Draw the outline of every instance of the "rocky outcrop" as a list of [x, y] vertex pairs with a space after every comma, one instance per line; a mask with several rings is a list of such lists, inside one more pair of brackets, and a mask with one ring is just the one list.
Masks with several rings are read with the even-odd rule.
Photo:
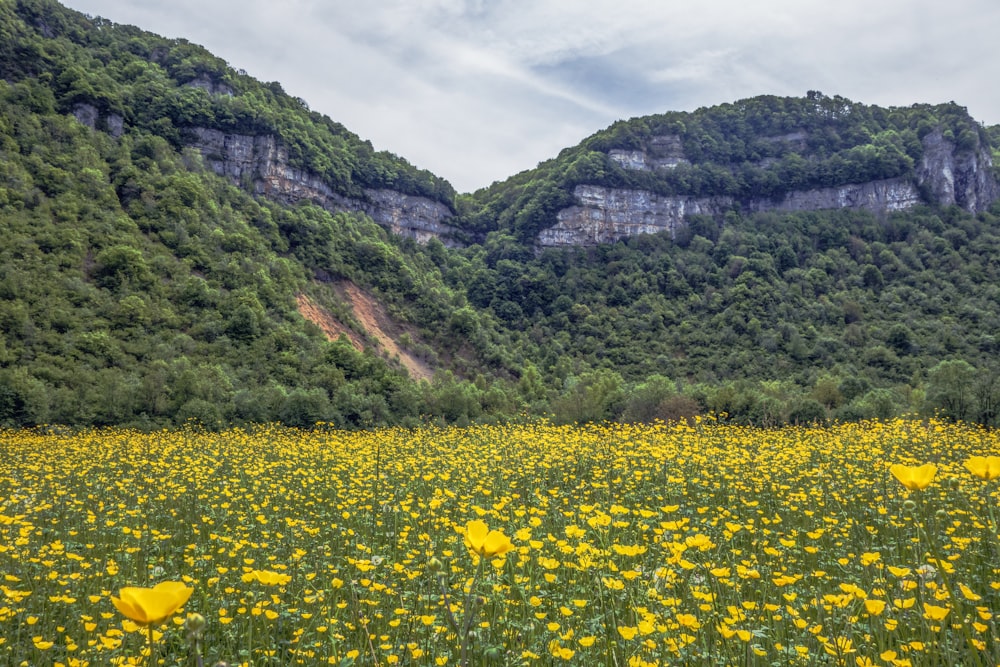
[[538, 244], [545, 247], [593, 245], [612, 242], [635, 235], [674, 231], [683, 224], [687, 216], [699, 214], [718, 215], [734, 206], [730, 198], [698, 198], [683, 196], [662, 196], [642, 190], [615, 189], [589, 185], [580, 185], [573, 191], [579, 203], [557, 213], [557, 224], [542, 231], [538, 238]]
[[[793, 212], [844, 208], [868, 211], [878, 215], [905, 210], [924, 202], [946, 206], [957, 205], [971, 212], [981, 212], [1000, 197], [1000, 187], [993, 172], [989, 148], [977, 141], [974, 147], [961, 150], [938, 130], [925, 135], [923, 156], [912, 178], [897, 178], [825, 188], [789, 192], [781, 200], [759, 199], [736, 201], [730, 197], [664, 196], [641, 190], [615, 189], [592, 185], [579, 185], [575, 189], [576, 204], [557, 213], [557, 224], [540, 232], [537, 242], [541, 247], [586, 246], [612, 242], [635, 235], [664, 232], [674, 233], [689, 215], [705, 214], [717, 216], [729, 210]], [[686, 160], [678, 152], [680, 143], [660, 136], [657, 149], [613, 149], [608, 156], [626, 168], [644, 170], [671, 168]], [[792, 133], [772, 140], [792, 144], [805, 142], [803, 133]]]
[[956, 144], [946, 139], [939, 129], [923, 137], [923, 156], [916, 170], [917, 180], [929, 193], [935, 202], [945, 206], [957, 205], [969, 211], [978, 212], [986, 210], [993, 201], [1000, 197], [1000, 186], [993, 175], [991, 157], [988, 147], [977, 141], [973, 149], [958, 150]]
[[216, 95], [233, 96], [234, 92], [233, 88], [224, 82], [214, 79], [207, 75], [203, 74], [187, 82], [187, 85], [192, 87], [201, 88], [211, 95]]
[[848, 184], [843, 186], [790, 192], [781, 201], [757, 200], [750, 201], [747, 208], [755, 212], [772, 211], [789, 212], [846, 208], [869, 211], [878, 214], [904, 210], [921, 203], [920, 193], [912, 180], [903, 178], [882, 180], [859, 184]]
[[402, 236], [412, 238], [419, 243], [426, 243], [432, 238], [437, 238], [447, 245], [453, 245], [453, 235], [457, 229], [441, 222], [451, 216], [449, 209], [441, 203], [422, 197], [407, 195], [390, 189], [366, 189], [365, 194], [364, 211], [377, 223]]
[[188, 144], [200, 151], [206, 164], [216, 173], [264, 197], [287, 204], [310, 201], [332, 212], [351, 211], [363, 212], [394, 233], [424, 243], [436, 237], [446, 245], [460, 245], [455, 239], [458, 230], [446, 223], [452, 212], [442, 203], [423, 197], [409, 195], [386, 189], [365, 189], [362, 197], [349, 197], [335, 191], [318, 175], [289, 165], [287, 148], [272, 135], [253, 136], [227, 133], [208, 128], [192, 128]]
[[677, 135], [659, 135], [651, 138], [643, 149], [611, 149], [608, 153], [609, 158], [627, 169], [644, 170], [670, 169], [682, 164], [690, 163], [684, 155], [681, 138]]
[[672, 236], [689, 215], [707, 215], [718, 216], [737, 207], [750, 212], [778, 211], [785, 212], [845, 208], [881, 213], [904, 210], [921, 202], [919, 191], [910, 179], [889, 179], [874, 182], [788, 193], [781, 201], [753, 200], [740, 206], [732, 197], [697, 198], [686, 196], [664, 196], [641, 190], [615, 189], [589, 185], [578, 186], [573, 192], [579, 203], [557, 213], [557, 224], [540, 232], [538, 244], [545, 247], [591, 245], [613, 242], [636, 235], [669, 232]]
[[90, 104], [82, 103], [76, 105], [72, 111], [73, 116], [82, 124], [93, 129], [105, 131], [115, 138], [120, 137], [124, 130], [124, 121], [123, 117], [117, 114], [111, 113], [104, 114], [96, 107]]

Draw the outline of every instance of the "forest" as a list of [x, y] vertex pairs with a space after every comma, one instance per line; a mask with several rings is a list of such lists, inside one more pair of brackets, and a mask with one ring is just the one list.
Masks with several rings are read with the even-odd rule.
[[[801, 98], [761, 97], [706, 109], [620, 121], [539, 166], [474, 193], [458, 194], [447, 182], [364, 140], [271, 83], [259, 82], [197, 46], [73, 12], [50, 0], [17, 0], [0, 8], [0, 426], [123, 425], [147, 429], [193, 422], [208, 428], [277, 421], [306, 428], [320, 422], [348, 428], [547, 419], [557, 422], [671, 420], [712, 413], [724, 421], [770, 425], [922, 414], [995, 425], [1000, 394], [998, 367], [1000, 205], [976, 214], [932, 203], [888, 216], [849, 210], [753, 214], [736, 207], [722, 217], [693, 216], [679, 233], [641, 236], [595, 248], [541, 249], [533, 241], [584, 183], [671, 193], [777, 198], [790, 190], [913, 175], [927, 132], [938, 131], [958, 146], [1000, 146], [1000, 127], [982, 128], [958, 104], [882, 109], [812, 92]], [[363, 197], [367, 188], [384, 188], [442, 203], [467, 242], [453, 248], [435, 239], [424, 245], [391, 234], [360, 212], [330, 211], [308, 201], [288, 204], [253, 195], [252, 183], [234, 183], [214, 173], [188, 142], [194, 127], [279, 138], [293, 163], [345, 197]], [[296, 298], [305, 294], [363, 339], [365, 330], [336, 288], [347, 283], [366, 289], [405, 330], [398, 343], [436, 371], [431, 381], [417, 381], [371, 342], [361, 352], [345, 338], [332, 341], [298, 312]], [[674, 136], [686, 159], [671, 170], [630, 171], [610, 157], [611, 150], [655, 150], [653, 139]], [[81, 105], [98, 113], [93, 129], [77, 119]]]

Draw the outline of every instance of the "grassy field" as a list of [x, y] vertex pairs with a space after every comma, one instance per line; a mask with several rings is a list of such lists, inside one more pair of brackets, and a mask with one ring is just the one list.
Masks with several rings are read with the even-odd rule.
[[[997, 525], [998, 485], [981, 467], [966, 468], [969, 457], [1000, 455], [998, 435], [969, 427], [901, 420], [816, 428], [759, 430], [706, 423], [695, 425], [559, 427], [545, 425], [347, 432], [263, 428], [214, 434], [187, 430], [142, 433], [114, 430], [66, 434], [25, 431], [0, 432], [0, 663], [12, 665], [204, 664], [285, 665], [524, 665], [1000, 665], [996, 610], [1000, 610], [1000, 542]], [[191, 599], [165, 623], [144, 627], [127, 620], [111, 601], [124, 586], [148, 587], [168, 580], [192, 588]], [[504, 533], [514, 548], [501, 556], [479, 558], [465, 543], [470, 520]], [[894, 464], [938, 466], [927, 488], [910, 491], [888, 470]], [[194, 613], [206, 619], [198, 633], [184, 620]]]

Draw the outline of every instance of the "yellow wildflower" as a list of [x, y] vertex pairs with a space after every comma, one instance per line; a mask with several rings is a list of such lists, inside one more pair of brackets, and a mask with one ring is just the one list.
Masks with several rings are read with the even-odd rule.
[[512, 542], [502, 532], [495, 530], [489, 530], [485, 522], [477, 519], [468, 522], [465, 533], [465, 544], [472, 553], [489, 558], [495, 556], [504, 554], [514, 549]]
[[175, 613], [179, 608], [185, 604], [194, 590], [181, 582], [167, 581], [156, 585], [152, 588], [132, 587], [120, 588], [119, 597], [112, 596], [112, 602], [117, 609], [129, 619], [140, 625], [158, 625]]
[[936, 465], [932, 463], [928, 463], [920, 466], [908, 466], [901, 464], [893, 464], [890, 468], [891, 474], [905, 487], [910, 490], [921, 490], [926, 488], [933, 480], [937, 471]]
[[971, 456], [964, 464], [971, 474], [984, 480], [988, 481], [1000, 477], [1000, 456]]

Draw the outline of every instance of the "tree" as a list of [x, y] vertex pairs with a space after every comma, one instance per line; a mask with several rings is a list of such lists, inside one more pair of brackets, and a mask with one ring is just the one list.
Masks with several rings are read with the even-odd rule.
[[878, 388], [869, 391], [857, 402], [857, 406], [863, 418], [876, 419], [890, 419], [896, 415], [898, 400], [895, 394], [890, 389]]
[[888, 345], [900, 355], [906, 355], [911, 353], [913, 347], [911, 331], [907, 326], [901, 323], [896, 323], [889, 331], [886, 341]]
[[627, 397], [622, 419], [627, 422], [651, 422], [655, 420], [664, 418], [661, 409], [662, 404], [676, 393], [675, 383], [667, 377], [656, 374], [634, 387]]
[[116, 245], [99, 252], [95, 259], [94, 279], [100, 286], [116, 291], [128, 287], [139, 289], [146, 287], [150, 284], [152, 278], [141, 252], [133, 247], [122, 245]]
[[1000, 374], [995, 367], [981, 374], [974, 387], [975, 399], [975, 412], [974, 417], [975, 421], [989, 427], [996, 427], [1000, 414]]
[[929, 409], [938, 412], [941, 416], [956, 421], [962, 420], [971, 414], [974, 403], [974, 384], [976, 373], [975, 368], [965, 360], [955, 359], [938, 362], [928, 373], [927, 405]]
[[553, 402], [552, 409], [555, 414], [555, 421], [562, 423], [570, 423], [599, 422], [613, 419], [617, 416], [623, 396], [621, 375], [613, 371], [603, 369], [567, 379], [565, 392]]

